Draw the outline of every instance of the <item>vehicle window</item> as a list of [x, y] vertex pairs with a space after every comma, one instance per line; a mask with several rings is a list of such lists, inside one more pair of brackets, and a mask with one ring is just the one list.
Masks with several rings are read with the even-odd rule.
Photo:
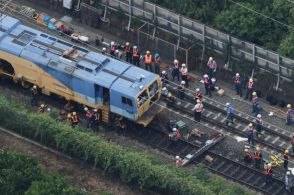
[[129, 105], [129, 106], [133, 106], [132, 101], [131, 99], [124, 97], [122, 97], [122, 103]]
[[158, 84], [156, 80], [155, 82], [154, 82], [150, 85], [148, 89], [149, 89], [150, 95], [152, 97], [155, 95], [158, 90]]
[[138, 97], [138, 101], [137, 99], [138, 102], [138, 106], [140, 106], [146, 102], [147, 101], [149, 97], [148, 96], [147, 90], [144, 90]]

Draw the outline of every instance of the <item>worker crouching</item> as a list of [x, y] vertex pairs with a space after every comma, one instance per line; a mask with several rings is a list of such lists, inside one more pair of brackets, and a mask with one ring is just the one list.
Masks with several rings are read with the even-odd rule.
[[181, 136], [181, 134], [179, 130], [175, 127], [172, 129], [172, 133], [169, 134], [169, 139], [173, 141], [177, 141]]

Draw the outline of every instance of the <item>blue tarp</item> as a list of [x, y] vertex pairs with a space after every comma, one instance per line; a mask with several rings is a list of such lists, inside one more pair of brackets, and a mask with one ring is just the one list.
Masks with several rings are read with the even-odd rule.
[[51, 17], [49, 16], [45, 16], [43, 20], [44, 22], [48, 23]]
[[56, 30], [57, 28], [57, 27], [53, 25], [53, 24], [49, 22], [48, 24], [48, 28], [51, 30]]

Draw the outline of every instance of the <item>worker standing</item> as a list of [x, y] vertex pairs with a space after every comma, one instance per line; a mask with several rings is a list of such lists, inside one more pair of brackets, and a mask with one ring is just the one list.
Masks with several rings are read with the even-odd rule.
[[226, 125], [228, 126], [230, 122], [232, 125], [233, 121], [233, 108], [231, 104], [230, 103], [226, 103], [226, 113], [227, 111], [226, 120]]
[[286, 115], [287, 115], [286, 120], [286, 125], [291, 125], [292, 123], [292, 119], [293, 111], [291, 107], [292, 107], [290, 103], [289, 105], [288, 103], [287, 108], [288, 109]]
[[33, 106], [37, 106], [38, 104], [38, 90], [36, 85], [34, 85], [31, 90], [31, 97], [32, 95], [31, 100], [31, 105]]
[[182, 80], [185, 81], [186, 85], [187, 88], [188, 86], [188, 67], [187, 69], [186, 64], [182, 64], [181, 70]]
[[177, 77], [177, 80], [180, 81], [179, 76], [180, 76], [179, 67], [179, 62], [176, 58], [173, 63], [173, 67], [172, 72], [173, 82], [174, 80], [174, 78]]
[[242, 79], [239, 73], [236, 73], [236, 74], [233, 78], [235, 86], [236, 94], [236, 95], [240, 95], [241, 98], [242, 96]]
[[272, 176], [273, 172], [270, 162], [268, 165], [266, 165], [264, 170], [266, 179], [266, 181], [265, 179], [266, 185], [270, 184], [272, 180]]
[[179, 95], [180, 99], [184, 99], [185, 93], [185, 81], [181, 81], [181, 83], [178, 88]]
[[91, 111], [86, 107], [84, 109], [87, 121], [87, 128], [91, 128], [93, 121], [93, 112]]
[[202, 95], [199, 88], [196, 88], [196, 93], [195, 91], [194, 98], [197, 103], [197, 100], [201, 100], [200, 101], [202, 100]]
[[257, 96], [257, 94], [258, 93], [254, 92], [252, 94], [252, 103], [253, 109], [252, 113], [255, 113], [255, 117], [256, 116], [259, 114], [260, 110], [259, 100]]
[[283, 155], [283, 159], [284, 161], [283, 165], [285, 170], [288, 170], [289, 154], [289, 151], [287, 150], [286, 149]]
[[39, 107], [37, 112], [40, 113], [44, 113], [45, 111], [45, 105], [43, 104], [42, 103]]
[[206, 73], [204, 76], [204, 81], [205, 91], [205, 95], [209, 95], [210, 98], [211, 96], [211, 92], [210, 87], [211, 81], [208, 75]]
[[254, 90], [254, 83], [252, 78], [250, 78], [248, 84], [247, 82], [247, 87], [245, 99], [246, 100], [247, 100], [249, 96], [249, 101], [253, 100], [252, 99], [252, 94]]
[[114, 41], [111, 41], [110, 46], [110, 55], [113, 57], [115, 57], [115, 53], [116, 47]]
[[254, 137], [253, 133], [254, 135], [254, 130], [253, 125], [251, 122], [248, 126], [247, 130], [248, 140], [248, 144], [250, 145], [254, 145]]
[[288, 170], [285, 175], [285, 183], [286, 191], [290, 193], [291, 191], [291, 189], [293, 185], [293, 175], [292, 175], [290, 170]]
[[139, 67], [140, 67], [140, 56], [141, 56], [140, 52], [137, 47], [138, 46], [134, 46], [133, 48], [133, 52], [132, 57], [133, 64]]
[[293, 132], [291, 140], [292, 149], [293, 155], [294, 153], [294, 134]]
[[126, 60], [127, 62], [132, 63], [132, 55], [133, 49], [130, 45], [129, 42], [126, 42], [124, 49], [125, 53]]
[[100, 122], [102, 119], [101, 115], [101, 111], [99, 111], [96, 109], [94, 109], [93, 112], [93, 130], [95, 131], [99, 131], [99, 126]]
[[159, 54], [157, 52], [154, 57], [154, 64], [155, 74], [159, 74], [158, 75], [160, 74], [160, 69], [161, 59]]
[[168, 79], [168, 73], [164, 70], [163, 70], [160, 75], [161, 81], [163, 83], [167, 83]]
[[244, 151], [245, 152], [244, 161], [247, 163], [251, 163], [252, 161], [253, 156], [250, 150], [246, 148]]
[[176, 156], [176, 166], [178, 167], [183, 166], [183, 160], [178, 156]]
[[197, 100], [197, 102], [193, 109], [194, 111], [194, 120], [198, 122], [200, 122], [201, 118], [201, 116], [203, 109], [203, 105], [201, 101], [199, 100]]
[[77, 116], [76, 112], [73, 112], [71, 116], [70, 120], [72, 127], [74, 127], [79, 124], [80, 120], [81, 119]]
[[255, 166], [258, 170], [259, 169], [261, 168], [262, 158], [262, 153], [260, 152], [260, 148], [258, 147], [256, 147], [255, 156]]
[[217, 69], [217, 65], [215, 61], [212, 57], [209, 57], [209, 59], [207, 65], [209, 70], [208, 71], [209, 77], [211, 78], [215, 77], [216, 69]]
[[255, 120], [255, 125], [256, 133], [256, 137], [260, 137], [259, 136], [261, 133], [263, 122], [261, 116], [261, 114], [258, 114]]
[[144, 56], [145, 64], [145, 68], [148, 72], [148, 70], [151, 72], [153, 72], [152, 67], [152, 56], [149, 50], [147, 52], [146, 50], [146, 55]]

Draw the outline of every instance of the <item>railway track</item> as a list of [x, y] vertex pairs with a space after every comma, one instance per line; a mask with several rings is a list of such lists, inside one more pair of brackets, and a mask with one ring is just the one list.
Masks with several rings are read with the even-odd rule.
[[[234, 123], [228, 126], [225, 124], [226, 118], [226, 111], [223, 105], [213, 100], [203, 98], [204, 110], [202, 114], [202, 119], [206, 122], [212, 124], [209, 127], [217, 131], [219, 128], [224, 129], [228, 131], [230, 135], [234, 134], [240, 136], [247, 137], [247, 127], [249, 123], [253, 123], [253, 117], [246, 116], [242, 113], [235, 110], [233, 115], [234, 117]], [[291, 137], [291, 133], [280, 129], [276, 127], [272, 128], [273, 127], [267, 124], [263, 125], [261, 134], [258, 138], [254, 137], [254, 142], [261, 146], [263, 150], [267, 151], [269, 153], [283, 153], [285, 149], [289, 148]], [[193, 108], [195, 104], [194, 95], [190, 93], [186, 93], [184, 101], [177, 98], [176, 103], [168, 106], [173, 107], [179, 111], [192, 118], [194, 114]], [[177, 94], [177, 86], [167, 85], [166, 88], [174, 94]]]
[[[274, 177], [271, 185], [266, 185], [264, 173], [260, 170], [255, 169], [250, 167], [245, 163], [237, 162], [233, 160], [228, 156], [224, 156], [217, 153], [214, 149], [217, 145], [217, 144], [202, 153], [196, 158], [191, 162], [194, 164], [202, 163], [211, 171], [215, 173], [247, 186], [257, 191], [259, 191], [265, 194], [278, 195], [285, 195], [288, 193], [285, 191], [284, 182], [280, 179]], [[158, 130], [154, 128], [148, 128], [148, 131], [128, 131], [127, 135], [146, 144], [156, 148], [174, 156], [177, 155], [184, 157], [188, 154], [194, 153], [201, 148], [201, 146], [185, 140], [186, 139], [179, 139], [177, 143], [168, 139], [167, 133]], [[206, 154], [213, 158], [213, 160], [211, 163], [205, 160]]]

